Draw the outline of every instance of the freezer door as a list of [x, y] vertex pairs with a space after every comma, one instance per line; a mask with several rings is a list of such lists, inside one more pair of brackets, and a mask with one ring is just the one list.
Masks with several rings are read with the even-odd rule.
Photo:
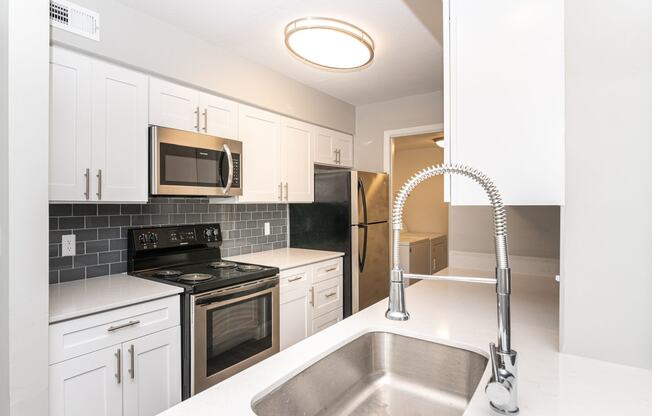
[[357, 223], [364, 223], [368, 224], [387, 221], [389, 220], [389, 202], [388, 175], [383, 173], [377, 173], [357, 171], [352, 173], [352, 181], [355, 182], [355, 189], [353, 182], [351, 185], [352, 191], [357, 188]]
[[354, 263], [353, 266], [357, 271], [358, 310], [361, 310], [371, 305], [388, 296], [389, 292], [389, 225], [385, 222], [365, 226], [353, 227], [353, 232], [357, 232], [357, 256], [352, 259]]

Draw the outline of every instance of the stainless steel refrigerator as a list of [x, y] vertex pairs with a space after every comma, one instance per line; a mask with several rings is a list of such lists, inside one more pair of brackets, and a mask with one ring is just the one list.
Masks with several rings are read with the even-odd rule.
[[344, 252], [344, 316], [346, 317], [388, 296], [389, 284], [389, 183], [387, 174], [356, 171], [334, 171], [314, 174], [315, 201], [311, 204], [290, 204], [290, 247], [338, 251]]

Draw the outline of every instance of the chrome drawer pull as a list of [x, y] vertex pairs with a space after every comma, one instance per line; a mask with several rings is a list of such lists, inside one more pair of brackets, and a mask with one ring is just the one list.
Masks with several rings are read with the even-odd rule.
[[326, 294], [325, 297], [329, 298], [336, 295], [338, 293], [336, 292], [331, 292], [333, 293]]
[[288, 279], [288, 282], [293, 282], [299, 280], [300, 280], [304, 277], [303, 276], [299, 276], [297, 277]]
[[329, 268], [325, 270], [325, 272], [329, 272], [337, 270], [337, 267], [331, 267], [333, 268]]
[[128, 327], [139, 324], [141, 322], [138, 320], [134, 320], [136, 321], [130, 321], [127, 323], [119, 325], [114, 326], [110, 326], [107, 330], [109, 332], [111, 332]]

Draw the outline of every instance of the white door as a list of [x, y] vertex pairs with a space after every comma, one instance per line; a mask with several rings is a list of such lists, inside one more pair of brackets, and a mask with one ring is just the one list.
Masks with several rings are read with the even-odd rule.
[[201, 114], [200, 123], [200, 132], [210, 135], [236, 140], [238, 137], [238, 106], [236, 102], [224, 98], [201, 92], [199, 94], [199, 105]]
[[119, 345], [87, 354], [49, 366], [49, 416], [121, 416], [123, 411], [122, 404], [122, 384], [125, 380], [124, 375], [121, 371], [122, 351]]
[[243, 144], [243, 152], [241, 165], [243, 194], [238, 200], [249, 202], [277, 202], [282, 201], [282, 191], [280, 157], [280, 115], [243, 105], [239, 105], [239, 137]]
[[149, 124], [153, 125], [173, 128], [182, 130], [198, 132], [200, 128], [199, 92], [195, 90], [153, 77], [149, 77]]
[[315, 153], [314, 162], [320, 164], [335, 165], [336, 161], [335, 150], [333, 146], [334, 138], [337, 132], [320, 127], [317, 128], [315, 143]]
[[145, 336], [123, 344], [124, 357], [123, 364], [124, 386], [124, 416], [153, 416], [179, 403], [181, 399], [181, 373], [180, 326], [172, 328]]
[[338, 152], [338, 162], [337, 164], [343, 167], [353, 167], [353, 137], [347, 134], [338, 132], [334, 139], [334, 147]]
[[51, 48], [50, 77], [49, 180], [49, 199], [53, 201], [82, 201], [91, 199], [90, 185], [91, 165], [91, 58], [59, 48]]
[[[488, 2], [472, 0], [445, 0], [450, 20], [445, 18], [444, 42], [445, 86], [445, 133], [447, 144], [447, 161], [469, 165], [482, 171], [493, 179], [501, 193], [505, 205], [562, 205], [564, 192], [564, 0], [499, 0]], [[488, 205], [488, 200], [481, 187], [466, 178], [453, 175], [450, 179], [450, 201], [456, 205]]]
[[143, 74], [120, 67], [99, 61], [93, 61], [92, 99], [92, 148], [94, 199], [110, 201], [131, 201], [146, 202], [148, 197], [148, 166], [147, 77]]
[[315, 127], [307, 123], [302, 122], [285, 117], [281, 118], [281, 158], [282, 180], [284, 187], [284, 200], [291, 202], [314, 202], [314, 193], [313, 188], [314, 180], [313, 145], [315, 133]]
[[280, 320], [279, 324], [280, 336], [280, 350], [284, 349], [308, 337], [311, 333], [313, 301], [312, 298], [312, 291], [309, 286], [311, 270], [309, 266], [300, 268], [292, 269], [281, 272], [280, 295]]

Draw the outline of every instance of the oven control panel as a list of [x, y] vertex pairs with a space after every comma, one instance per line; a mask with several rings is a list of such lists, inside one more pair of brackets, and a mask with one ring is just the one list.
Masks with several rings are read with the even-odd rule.
[[199, 225], [189, 225], [169, 226], [152, 228], [130, 229], [128, 233], [129, 248], [136, 251], [187, 246], [197, 246], [210, 244], [212, 246], [218, 246], [222, 243], [221, 229], [219, 224], [203, 224]]

